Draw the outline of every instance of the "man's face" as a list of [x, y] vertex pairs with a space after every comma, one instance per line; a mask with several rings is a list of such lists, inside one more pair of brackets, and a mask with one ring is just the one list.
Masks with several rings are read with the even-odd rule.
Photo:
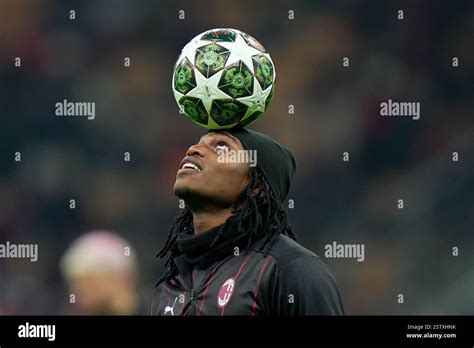
[[234, 150], [244, 150], [243, 146], [239, 140], [228, 132], [218, 131], [206, 133], [198, 143], [190, 147], [186, 153], [186, 157], [182, 161], [176, 176], [176, 181], [174, 185], [174, 191], [177, 196], [185, 200], [188, 205], [193, 205], [194, 208], [199, 208], [200, 203], [206, 204], [211, 203], [215, 206], [225, 208], [234, 206], [237, 200], [239, 193], [248, 185], [250, 168], [249, 163], [230, 163], [226, 162], [222, 163], [218, 161], [218, 156], [221, 151]]

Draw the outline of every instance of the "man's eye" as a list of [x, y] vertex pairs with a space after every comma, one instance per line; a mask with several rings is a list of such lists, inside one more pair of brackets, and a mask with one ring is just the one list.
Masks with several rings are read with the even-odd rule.
[[215, 148], [216, 152], [218, 152], [229, 151], [229, 149], [230, 149], [228, 145], [224, 144], [217, 144]]

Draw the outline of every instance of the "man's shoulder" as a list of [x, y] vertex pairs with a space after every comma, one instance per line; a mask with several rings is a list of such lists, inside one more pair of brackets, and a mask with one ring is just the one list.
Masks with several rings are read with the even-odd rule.
[[[272, 256], [277, 266], [279, 271], [281, 271], [285, 269], [296, 260], [308, 262], [312, 264], [317, 263], [322, 263], [319, 257], [313, 252], [287, 236], [281, 234], [274, 237], [267, 252]], [[264, 253], [267, 249], [259, 250], [261, 246], [261, 242], [258, 242], [249, 248], [252, 250]]]
[[[267, 285], [270, 301], [273, 305], [271, 313], [279, 315], [327, 315], [344, 314], [342, 302], [333, 276], [323, 261], [313, 252], [287, 236], [279, 235], [274, 238], [268, 252], [273, 262], [273, 271], [268, 273]], [[298, 299], [295, 305], [289, 305], [288, 299], [289, 293]], [[251, 250], [259, 251], [262, 245], [256, 243]], [[265, 254], [265, 248], [259, 252]]]

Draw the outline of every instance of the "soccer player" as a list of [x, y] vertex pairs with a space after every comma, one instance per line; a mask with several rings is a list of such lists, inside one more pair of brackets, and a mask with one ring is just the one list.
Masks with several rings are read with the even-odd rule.
[[[212, 131], [205, 134], [198, 143], [190, 147], [180, 165], [174, 186], [174, 193], [185, 202], [186, 208], [172, 223], [166, 243], [157, 256], [168, 257], [166, 262], [167, 270], [157, 283], [151, 313], [161, 315], [344, 315], [343, 306], [334, 279], [324, 264], [317, 255], [297, 243], [282, 205], [287, 195], [296, 166], [295, 160], [290, 151], [266, 135], [246, 129], [228, 131]], [[219, 156], [230, 159], [239, 157], [221, 155], [238, 151], [253, 151], [258, 155], [255, 167], [243, 161], [219, 160]]]

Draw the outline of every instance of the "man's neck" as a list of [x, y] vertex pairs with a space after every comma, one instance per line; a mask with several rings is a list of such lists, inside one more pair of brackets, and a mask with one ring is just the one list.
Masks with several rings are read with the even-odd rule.
[[204, 232], [212, 228], [220, 225], [224, 223], [232, 214], [232, 208], [228, 208], [226, 209], [222, 209], [217, 211], [209, 212], [199, 212], [193, 213], [193, 220], [194, 234]]

